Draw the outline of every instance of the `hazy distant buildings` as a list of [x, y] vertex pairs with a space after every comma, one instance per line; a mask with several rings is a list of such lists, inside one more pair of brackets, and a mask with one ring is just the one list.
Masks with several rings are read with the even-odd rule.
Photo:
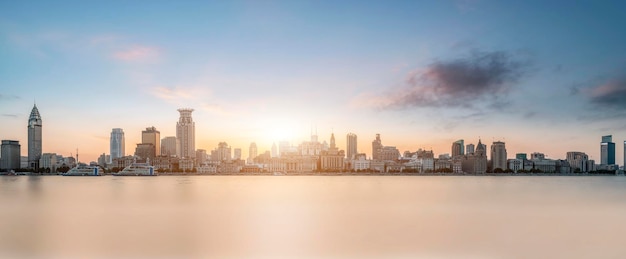
[[57, 162], [57, 157], [58, 157], [56, 153], [43, 153], [40, 159], [39, 164], [40, 168], [43, 168], [50, 171], [47, 172], [52, 172], [52, 173], [56, 172], [58, 161]]
[[179, 142], [179, 149], [181, 158], [190, 158], [195, 157], [195, 122], [193, 122], [192, 116], [193, 109], [183, 108], [185, 109], [178, 109], [180, 115], [179, 120], [177, 123], [176, 132], [176, 136]]
[[28, 122], [28, 153], [29, 167], [39, 169], [39, 161], [41, 157], [42, 153], [42, 120], [38, 109], [35, 104], [31, 111]]
[[207, 162], [207, 151], [204, 149], [200, 149], [196, 150], [195, 159], [196, 157], [196, 165], [198, 166], [202, 165]]
[[120, 128], [114, 128], [111, 133], [110, 140], [110, 156], [111, 160], [115, 159], [116, 158], [120, 158], [125, 156], [125, 139], [123, 130]]
[[241, 148], [234, 148], [233, 151], [233, 159], [236, 160], [241, 160], [242, 155], [242, 151]]
[[346, 148], [347, 156], [348, 159], [353, 159], [356, 157], [354, 157], [357, 153], [357, 135], [353, 133], [348, 133], [347, 136]]
[[320, 169], [328, 171], [339, 171], [343, 170], [344, 166], [344, 161], [345, 155], [343, 150], [340, 151], [336, 146], [335, 140], [334, 133], [332, 133], [330, 141], [330, 148], [326, 151], [321, 151], [320, 162]]
[[459, 156], [464, 155], [464, 148], [465, 148], [464, 144], [464, 140], [461, 139], [454, 142], [453, 142], [451, 151], [452, 157], [456, 157]]
[[615, 163], [615, 144], [612, 140], [612, 135], [605, 135], [607, 136], [602, 136], [601, 147], [601, 161], [600, 161], [602, 165], [614, 165]]
[[467, 145], [466, 146], [466, 150], [465, 150], [466, 152], [464, 153], [469, 154], [473, 154], [475, 150], [475, 145], [473, 144], [469, 144]]
[[281, 157], [288, 152], [292, 151], [291, 150], [291, 146], [289, 141], [279, 141], [279, 148], [278, 152], [280, 158]]
[[145, 144], [152, 144], [154, 149], [153, 154], [157, 155], [161, 155], [160, 133], [153, 125], [152, 127], [148, 127], [145, 131], [142, 131], [142, 143]]
[[272, 145], [271, 152], [271, 157], [278, 157], [278, 152], [277, 147], [275, 141]]
[[506, 150], [505, 143], [500, 141], [497, 141], [492, 143], [491, 150], [491, 156], [492, 166], [493, 170], [497, 169], [506, 170], [507, 168], [507, 154]]
[[254, 159], [257, 155], [258, 151], [257, 146], [255, 142], [251, 142], [249, 148], [248, 158], [247, 160], [248, 164], [252, 164], [254, 163]]
[[15, 170], [20, 168], [20, 157], [21, 147], [19, 141], [11, 140], [2, 140], [0, 148], [0, 170]]
[[179, 146], [180, 148], [179, 142], [177, 138], [173, 136], [167, 136], [169, 137], [164, 137], [161, 141], [161, 155], [166, 156], [179, 156]]
[[217, 149], [215, 151], [216, 157], [213, 157], [212, 160], [217, 161], [230, 161], [231, 159], [231, 147], [225, 142], [220, 142], [218, 145]]
[[376, 134], [376, 136], [375, 140], [372, 141], [372, 160], [381, 160], [380, 155], [381, 151], [383, 147], [382, 142], [380, 136], [380, 134]]

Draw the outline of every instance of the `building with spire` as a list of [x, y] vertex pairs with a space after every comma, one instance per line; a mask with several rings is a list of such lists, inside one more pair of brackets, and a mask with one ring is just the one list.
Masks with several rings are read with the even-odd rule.
[[36, 104], [32, 108], [29, 118], [28, 123], [28, 158], [29, 168], [39, 169], [39, 161], [41, 157], [42, 153], [42, 120]]
[[474, 152], [470, 154], [465, 155], [461, 161], [462, 165], [462, 171], [466, 173], [475, 174], [484, 174], [487, 170], [487, 165], [486, 146], [482, 143], [480, 139]]
[[176, 136], [179, 142], [179, 150], [181, 158], [191, 158], [195, 157], [195, 123], [192, 118], [193, 109], [186, 108], [178, 109], [178, 111], [180, 114], [179, 120], [177, 123], [176, 132]]
[[321, 152], [320, 161], [320, 169], [324, 171], [341, 171], [344, 167], [344, 162], [345, 154], [343, 150], [337, 150], [334, 134], [333, 132], [330, 139], [330, 146], [328, 150]]

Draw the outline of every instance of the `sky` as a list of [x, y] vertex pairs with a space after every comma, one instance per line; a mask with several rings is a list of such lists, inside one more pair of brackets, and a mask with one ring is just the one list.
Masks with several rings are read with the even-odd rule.
[[179, 108], [192, 108], [196, 129], [196, 148], [211, 150], [224, 141], [247, 157], [249, 142], [256, 142], [260, 153], [271, 148], [272, 143], [285, 139], [297, 144], [308, 139], [313, 127], [323, 142], [334, 132], [339, 147], [345, 150], [346, 134], [352, 132], [358, 135], [358, 151], [371, 155], [371, 142], [379, 132], [384, 145], [395, 146], [402, 152], [430, 148], [437, 154], [450, 153], [452, 142], [462, 138], [467, 143], [504, 141], [510, 158], [517, 153], [541, 152], [554, 159], [564, 159], [567, 151], [584, 151], [599, 163], [601, 135], [614, 135], [617, 163], [623, 163], [623, 142], [626, 138], [626, 28], [624, 21], [625, 1], [611, 1], [251, 1], [0, 1], [0, 139], [20, 140], [22, 156], [27, 154], [27, 119], [35, 101], [43, 120], [43, 152], [68, 156], [78, 149], [82, 160], [95, 161], [100, 154], [108, 153], [111, 128], [124, 129], [127, 155], [132, 153], [146, 127], [156, 126], [162, 137], [174, 136]]

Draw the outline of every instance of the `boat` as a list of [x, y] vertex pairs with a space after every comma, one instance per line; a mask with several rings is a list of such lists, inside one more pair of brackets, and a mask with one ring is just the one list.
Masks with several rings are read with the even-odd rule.
[[154, 167], [152, 166], [148, 163], [132, 163], [132, 164], [126, 167], [121, 171], [117, 173], [112, 174], [112, 175], [117, 176], [155, 176], [157, 175], [154, 170]]
[[67, 172], [62, 174], [64, 176], [100, 176], [100, 170], [99, 166], [90, 166], [82, 163], [78, 163], [77, 166], [71, 169]]

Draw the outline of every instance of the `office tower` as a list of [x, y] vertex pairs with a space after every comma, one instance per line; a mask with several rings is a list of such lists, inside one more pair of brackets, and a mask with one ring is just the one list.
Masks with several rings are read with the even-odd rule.
[[271, 152], [271, 157], [278, 157], [278, 153], [276, 144], [275, 141], [272, 145]]
[[372, 159], [375, 160], [381, 160], [380, 155], [380, 153], [383, 147], [382, 142], [380, 136], [380, 134], [376, 134], [376, 137], [374, 141], [372, 141]]
[[145, 131], [142, 131], [142, 143], [145, 144], [152, 144], [154, 148], [155, 149], [153, 153], [156, 155], [160, 155], [161, 154], [160, 133], [153, 125], [152, 127], [148, 127]]
[[136, 147], [134, 155], [138, 157], [145, 162], [153, 163], [155, 155], [155, 149], [153, 144], [149, 143], [138, 143]]
[[241, 148], [237, 148], [233, 149], [233, 159], [236, 160], [240, 160], [242, 155], [241, 156], [242, 151], [241, 153]]
[[200, 166], [201, 165], [205, 163], [206, 163], [207, 158], [207, 154], [206, 150], [202, 149], [198, 149], [197, 151], [196, 149], [196, 156], [195, 154], [196, 160], [196, 165]]
[[492, 143], [491, 150], [491, 157], [493, 168], [494, 170], [499, 168], [503, 170], [507, 169], [507, 164], [506, 166], [507, 158], [507, 154], [505, 146], [505, 142], [497, 141]]
[[231, 147], [225, 142], [221, 142], [218, 144], [217, 151], [217, 160], [220, 161], [230, 161], [231, 159]]
[[347, 136], [347, 158], [350, 159], [354, 159], [356, 154], [357, 154], [357, 135], [353, 133], [348, 133]]
[[466, 146], [466, 154], [473, 154], [475, 150], [475, 145], [473, 144], [469, 144], [467, 145]]
[[569, 164], [572, 171], [573, 172], [588, 172], [589, 170], [588, 160], [588, 155], [582, 152], [577, 152], [573, 151], [571, 152], [567, 152], [566, 157], [566, 159]]
[[257, 157], [257, 147], [255, 142], [252, 142], [249, 147], [249, 153], [248, 160], [248, 164], [250, 164], [254, 163], [254, 158]]
[[161, 155], [166, 156], [179, 156], [179, 142], [177, 138], [173, 136], [167, 136], [169, 137], [164, 137], [161, 141]]
[[453, 142], [451, 151], [452, 157], [456, 157], [459, 156], [464, 155], [464, 148], [465, 148], [464, 144], [464, 140], [461, 139], [454, 142]]
[[42, 153], [42, 120], [38, 109], [35, 104], [31, 111], [28, 122], [28, 153], [29, 167], [37, 169], [39, 168], [39, 161], [41, 157]]
[[125, 156], [125, 139], [123, 130], [120, 128], [114, 128], [111, 133], [110, 140], [110, 157], [111, 161], [116, 158], [119, 158]]
[[601, 149], [601, 164], [604, 165], [614, 165], [615, 163], [615, 144], [612, 140], [612, 135], [608, 135], [606, 136], [602, 136]]
[[19, 169], [21, 160], [20, 155], [21, 149], [20, 151], [21, 145], [20, 147], [19, 141], [11, 140], [2, 140], [0, 148], [0, 170], [12, 170]]
[[191, 115], [194, 110], [192, 109], [185, 108], [183, 109], [178, 109], [180, 116], [179, 120], [177, 124], [176, 136], [179, 142], [179, 154], [181, 158], [190, 158], [195, 157], [195, 121], [194, 123]]

